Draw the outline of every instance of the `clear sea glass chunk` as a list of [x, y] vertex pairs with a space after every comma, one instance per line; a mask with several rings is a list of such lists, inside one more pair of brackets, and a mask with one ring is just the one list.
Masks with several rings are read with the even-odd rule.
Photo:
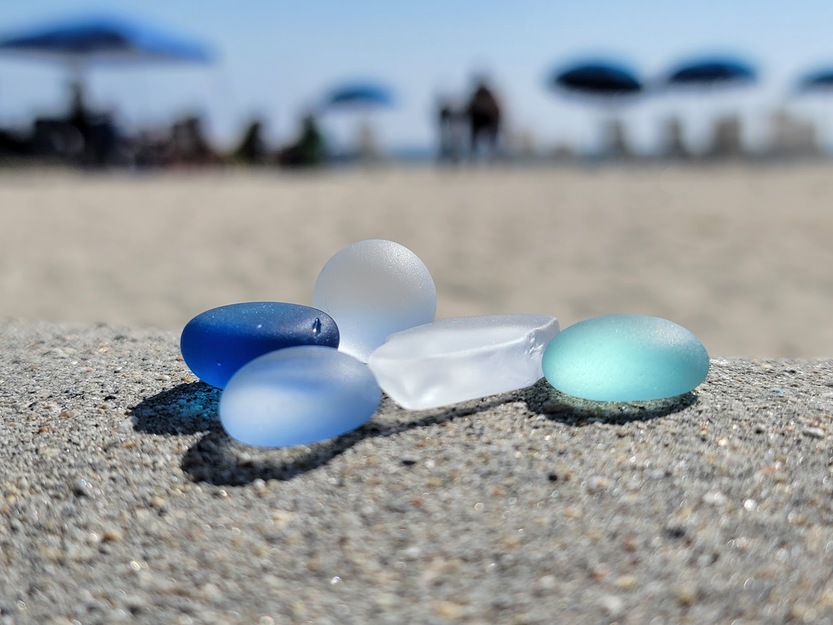
[[496, 315], [443, 319], [394, 334], [369, 357], [368, 365], [382, 388], [395, 402], [408, 409], [427, 409], [527, 387], [543, 377], [542, 357], [545, 347], [559, 331], [558, 319], [544, 315], [522, 314], [518, 315]]
[[329, 314], [337, 323], [340, 335], [339, 350], [365, 362], [372, 351], [382, 344], [388, 335], [415, 326], [434, 321], [437, 302], [436, 289], [430, 273], [422, 261], [410, 249], [391, 241], [374, 239], [361, 241], [345, 247], [329, 259], [321, 270], [314, 287], [313, 298], [314, 306]]
[[299, 346], [284, 349], [256, 358], [241, 368], [229, 381], [220, 397], [219, 410], [221, 423], [230, 436], [246, 444], [268, 447], [282, 447], [313, 443], [340, 435], [357, 428], [372, 417], [381, 399], [381, 391], [367, 365], [331, 347], [315, 346]]
[[568, 327], [553, 340], [544, 353], [543, 366], [545, 377], [552, 386], [563, 393], [588, 400], [625, 402], [664, 399], [687, 393], [704, 381], [709, 371], [709, 358], [705, 347], [689, 330], [671, 321], [657, 317], [638, 315], [609, 315], [585, 320]]

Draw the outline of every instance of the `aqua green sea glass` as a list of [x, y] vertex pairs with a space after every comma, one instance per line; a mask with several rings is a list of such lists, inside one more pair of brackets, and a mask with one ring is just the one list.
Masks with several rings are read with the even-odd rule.
[[565, 329], [552, 340], [544, 352], [542, 365], [545, 378], [556, 389], [566, 394], [587, 400], [623, 402], [642, 401], [669, 398], [689, 392], [705, 380], [709, 369], [709, 358], [705, 347], [689, 330], [671, 321], [657, 317], [637, 315], [608, 315], [584, 320]]

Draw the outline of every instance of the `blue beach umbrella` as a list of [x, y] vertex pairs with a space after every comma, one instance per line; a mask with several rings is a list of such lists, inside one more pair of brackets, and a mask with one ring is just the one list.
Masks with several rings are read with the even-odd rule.
[[43, 60], [63, 65], [70, 72], [74, 84], [81, 87], [85, 73], [93, 67], [155, 64], [188, 63], [207, 64], [214, 61], [214, 53], [208, 46], [189, 38], [172, 34], [166, 31], [139, 21], [114, 16], [89, 16], [48, 23], [0, 36], [0, 53], [13, 57]]
[[627, 155], [630, 151], [627, 145], [623, 127], [618, 118], [623, 105], [634, 101], [644, 91], [644, 84], [636, 72], [625, 63], [606, 59], [592, 59], [573, 63], [556, 68], [548, 77], [548, 86], [556, 92], [569, 98], [574, 98], [582, 104], [587, 104], [601, 108], [608, 118], [604, 123], [605, 128], [604, 153]]
[[91, 65], [121, 64], [140, 64], [154, 62], [173, 62], [210, 63], [215, 58], [210, 49], [203, 44], [184, 37], [178, 36], [140, 22], [116, 17], [94, 16], [49, 23], [3, 36], [0, 40], [0, 52], [18, 56], [59, 62], [69, 67], [78, 74]]
[[728, 56], [717, 56], [691, 59], [673, 67], [662, 81], [666, 87], [682, 87], [687, 86], [699, 88], [708, 87], [724, 87], [734, 85], [742, 86], [754, 83], [757, 79], [757, 73], [754, 67], [748, 62], [738, 57]]
[[321, 107], [323, 111], [332, 111], [357, 112], [361, 118], [358, 125], [355, 153], [363, 160], [371, 160], [379, 155], [379, 150], [370, 117], [372, 110], [392, 108], [396, 103], [396, 98], [392, 89], [381, 81], [366, 80], [360, 81], [344, 82], [332, 88], [327, 92], [322, 100]]
[[634, 95], [640, 93], [643, 89], [643, 85], [636, 73], [624, 64], [610, 61], [588, 61], [555, 70], [551, 78], [551, 83], [553, 87], [567, 91], [571, 93], [598, 98], [607, 98], [624, 95]]
[[791, 104], [797, 109], [803, 109], [803, 115], [811, 119], [815, 127], [825, 135], [823, 143], [826, 150], [830, 150], [830, 131], [828, 126], [825, 122], [829, 119], [830, 99], [833, 95], [833, 66], [824, 66], [807, 72], [800, 76], [795, 82], [791, 89]]
[[324, 107], [329, 108], [385, 108], [392, 107], [395, 103], [395, 98], [391, 89], [382, 83], [372, 82], [357, 82], [342, 84], [330, 90], [324, 100]]
[[827, 68], [810, 72], [800, 77], [796, 85], [796, 91], [800, 93], [819, 91], [833, 91], [833, 68]]
[[187, 37], [176, 35], [140, 21], [119, 17], [99, 15], [92, 15], [51, 22], [13, 32], [4, 33], [0, 38], [0, 53], [12, 57], [45, 61], [62, 65], [70, 74], [77, 105], [83, 107], [84, 79], [86, 72], [94, 67], [118, 67], [157, 64], [189, 63], [208, 64], [214, 60], [214, 54], [208, 46]]
[[[654, 86], [657, 92], [696, 95], [697, 115], [704, 111], [702, 96], [709, 94], [713, 96], [720, 92], [726, 93], [735, 89], [749, 87], [758, 81], [758, 72], [754, 65], [738, 55], [726, 54], [694, 56], [673, 65], [662, 75], [658, 78]], [[713, 106], [724, 109], [721, 119], [716, 122], [720, 128], [716, 126], [711, 149], [715, 154], [724, 153], [734, 153], [741, 149], [739, 120], [734, 110], [737, 106], [737, 100], [712, 102]], [[674, 138], [677, 144], [674, 150], [688, 153], [682, 142], [682, 127], [678, 114], [672, 118], [677, 125], [679, 136]]]

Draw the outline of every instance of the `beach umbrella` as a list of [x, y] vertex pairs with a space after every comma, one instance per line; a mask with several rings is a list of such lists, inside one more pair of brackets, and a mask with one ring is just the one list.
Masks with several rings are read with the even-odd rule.
[[694, 87], [698, 88], [713, 87], [741, 86], [753, 83], [757, 80], [757, 73], [754, 67], [746, 61], [737, 57], [726, 56], [724, 57], [706, 57], [689, 60], [674, 66], [668, 73], [663, 82], [666, 87]]
[[825, 66], [805, 73], [796, 80], [792, 89], [790, 100], [791, 108], [801, 110], [802, 116], [811, 120], [807, 122], [814, 126], [825, 135], [822, 141], [825, 149], [830, 150], [830, 128], [825, 122], [829, 119], [830, 99], [833, 94], [833, 67]]
[[215, 59], [211, 49], [204, 44], [183, 36], [175, 35], [157, 27], [135, 20], [119, 17], [94, 15], [47, 23], [0, 36], [0, 54], [57, 63], [71, 72], [73, 82], [82, 93], [84, 75], [91, 67], [183, 63], [208, 64]]
[[556, 88], [565, 90], [574, 94], [606, 99], [614, 96], [639, 94], [643, 89], [643, 85], [636, 73], [624, 64], [608, 61], [592, 61], [575, 64], [564, 68], [557, 69], [552, 75], [551, 84]]
[[392, 108], [396, 104], [396, 99], [392, 89], [381, 81], [366, 80], [360, 81], [343, 82], [330, 89], [324, 97], [321, 106], [324, 111], [334, 111], [357, 112], [360, 118], [356, 132], [355, 148], [354, 153], [362, 160], [372, 160], [379, 156], [379, 148], [376, 133], [370, 120], [371, 112], [375, 110]]
[[[693, 57], [674, 65], [661, 76], [656, 83], [657, 91], [663, 90], [668, 93], [696, 95], [697, 115], [704, 111], [702, 96], [722, 92], [741, 87], [747, 87], [757, 82], [758, 76], [756, 68], [748, 61], [736, 55], [710, 55]], [[716, 123], [710, 149], [714, 155], [735, 154], [742, 152], [741, 140], [740, 119], [734, 111], [737, 103], [734, 99], [729, 107], [733, 110], [725, 110]], [[680, 146], [673, 147], [665, 146], [666, 151], [680, 151]], [[676, 123], [681, 123], [675, 118]]]
[[207, 64], [213, 61], [214, 55], [206, 45], [186, 37], [175, 35], [157, 27], [135, 20], [120, 17], [93, 15], [49, 22], [0, 36], [0, 54], [56, 63], [67, 69], [71, 74], [73, 93], [73, 110], [84, 111], [84, 78], [87, 71], [94, 67], [156, 64], [187, 63]]
[[0, 36], [0, 53], [22, 57], [56, 62], [69, 68], [74, 74], [74, 78], [80, 81], [84, 72], [92, 66], [184, 62], [191, 63], [211, 63], [215, 55], [206, 45], [137, 21], [118, 17], [92, 16], [53, 22]]
[[821, 91], [819, 92], [829, 91], [833, 91], [833, 68], [814, 70], [806, 74], [799, 79], [795, 88], [799, 93]]
[[395, 98], [391, 89], [382, 83], [372, 82], [354, 82], [339, 85], [330, 90], [324, 100], [324, 107], [329, 108], [360, 108], [364, 109], [375, 108], [385, 108], [392, 107], [395, 103]]
[[593, 59], [573, 63], [556, 68], [551, 74], [547, 85], [558, 93], [578, 100], [582, 103], [601, 108], [607, 118], [603, 124], [605, 137], [603, 150], [605, 154], [628, 156], [630, 151], [621, 121], [618, 119], [623, 105], [634, 100], [644, 89], [644, 85], [636, 72], [625, 63], [606, 59]]

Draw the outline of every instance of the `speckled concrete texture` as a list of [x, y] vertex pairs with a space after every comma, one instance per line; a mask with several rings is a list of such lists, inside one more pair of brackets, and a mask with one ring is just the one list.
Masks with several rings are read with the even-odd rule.
[[0, 489], [0, 620], [1, 624], [138, 623], [526, 624], [833, 623], [833, 361], [714, 359], [708, 380], [693, 393], [663, 404], [605, 405], [571, 402], [541, 382], [529, 389], [431, 411], [408, 412], [385, 399], [373, 421], [354, 433], [315, 446], [281, 450], [252, 449], [228, 440], [215, 417], [219, 392], [195, 380], [179, 357], [177, 335], [172, 332], [6, 320], [0, 323]]

